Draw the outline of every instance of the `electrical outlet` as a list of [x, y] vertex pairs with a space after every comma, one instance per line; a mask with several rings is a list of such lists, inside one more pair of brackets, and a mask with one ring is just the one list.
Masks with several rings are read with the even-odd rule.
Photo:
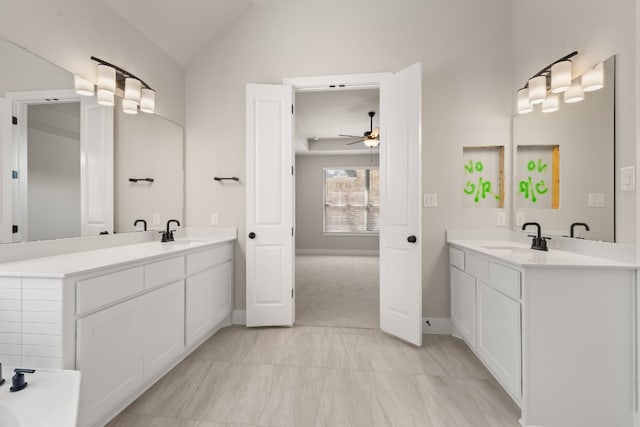
[[212, 213], [211, 216], [211, 225], [218, 225], [219, 223], [219, 217], [218, 213]]
[[621, 169], [621, 191], [635, 191], [635, 167], [626, 167]]
[[516, 215], [516, 226], [522, 226], [525, 222], [525, 213], [523, 212], [517, 212]]
[[425, 193], [423, 199], [423, 203], [424, 207], [437, 207], [438, 205], [438, 196], [437, 194]]
[[497, 212], [496, 219], [497, 226], [504, 227], [506, 226], [506, 215], [504, 211], [500, 211], [502, 212]]
[[605, 207], [605, 195], [601, 193], [589, 193], [588, 196], [588, 207], [601, 207], [599, 208]]
[[160, 214], [158, 213], [154, 213], [153, 216], [153, 225], [160, 225]]

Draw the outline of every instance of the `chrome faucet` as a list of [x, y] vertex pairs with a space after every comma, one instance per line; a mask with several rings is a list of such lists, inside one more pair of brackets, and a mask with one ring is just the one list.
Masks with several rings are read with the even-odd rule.
[[550, 240], [550, 238], [542, 236], [540, 223], [534, 222], [527, 222], [522, 225], [522, 230], [527, 229], [525, 228], [532, 225], [537, 227], [537, 235], [528, 235], [534, 239], [532, 239], [531, 249], [544, 251], [548, 251], [547, 240]]
[[176, 223], [178, 227], [179, 225], [180, 227], [180, 222], [175, 219], [171, 219], [167, 221], [166, 231], [162, 232], [162, 237], [161, 242], [170, 242], [174, 241], [173, 230], [170, 230], [170, 224], [172, 223]]
[[589, 226], [586, 223], [582, 222], [574, 222], [576, 223], [572, 223], [570, 227], [570, 237], [574, 238], [574, 227], [577, 226], [582, 226], [587, 230], [585, 231], [590, 231], [590, 230]]

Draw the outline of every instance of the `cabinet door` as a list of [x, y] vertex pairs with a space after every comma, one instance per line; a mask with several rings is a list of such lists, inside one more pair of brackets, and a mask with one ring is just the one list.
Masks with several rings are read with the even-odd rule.
[[451, 318], [454, 325], [458, 330], [470, 346], [474, 347], [476, 340], [476, 284], [475, 278], [452, 266], [450, 267], [451, 289]]
[[183, 351], [184, 347], [184, 281], [179, 281], [144, 295], [143, 300], [145, 317], [144, 334], [144, 379], [147, 380], [165, 367]]
[[215, 324], [213, 303], [214, 299], [214, 289], [213, 285], [215, 277], [214, 269], [210, 269], [190, 277], [186, 281], [186, 342], [187, 346], [191, 345], [213, 328]]
[[232, 307], [231, 288], [232, 290], [232, 262], [228, 262], [218, 266], [213, 269], [213, 294], [214, 326], [221, 322], [231, 311]]
[[478, 281], [478, 326], [477, 349], [479, 355], [506, 389], [519, 401], [521, 397], [521, 306], [519, 302], [515, 301], [483, 283]]
[[143, 383], [143, 357], [141, 328], [142, 322], [141, 298], [136, 298], [88, 316], [77, 321], [77, 351], [76, 368], [82, 372], [82, 396], [80, 408], [80, 425], [89, 425], [105, 414]]

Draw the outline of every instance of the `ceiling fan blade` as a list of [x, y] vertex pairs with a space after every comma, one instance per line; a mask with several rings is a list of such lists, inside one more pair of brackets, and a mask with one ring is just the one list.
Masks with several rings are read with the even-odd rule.
[[363, 142], [365, 140], [361, 138], [361, 139], [345, 144], [347, 145], [351, 145]]
[[362, 135], [353, 135], [341, 134], [337, 136], [343, 137], [358, 138], [362, 138]]

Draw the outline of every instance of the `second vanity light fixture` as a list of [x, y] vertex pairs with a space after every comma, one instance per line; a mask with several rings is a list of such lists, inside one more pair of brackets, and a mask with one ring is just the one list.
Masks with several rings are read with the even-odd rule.
[[578, 77], [573, 79], [571, 58], [579, 53], [575, 51], [550, 64], [531, 77], [523, 87], [517, 91], [517, 108], [518, 114], [525, 114], [533, 111], [534, 105], [541, 104], [541, 111], [545, 113], [557, 111], [560, 105], [560, 96], [562, 93], [565, 103], [573, 103], [583, 101], [585, 92], [594, 91], [600, 89], [604, 86], [604, 68], [602, 62]]
[[[155, 113], [155, 91], [147, 84], [142, 80], [126, 70], [93, 56], [90, 58], [97, 63], [98, 79], [95, 91], [98, 103], [105, 106], [113, 106], [116, 92], [116, 89], [121, 89], [125, 92], [122, 101], [122, 108], [124, 113], [131, 114], [137, 114], [138, 109], [143, 112], [151, 114]], [[76, 92], [83, 96], [94, 96], [94, 84], [79, 76], [74, 76], [74, 83]]]

